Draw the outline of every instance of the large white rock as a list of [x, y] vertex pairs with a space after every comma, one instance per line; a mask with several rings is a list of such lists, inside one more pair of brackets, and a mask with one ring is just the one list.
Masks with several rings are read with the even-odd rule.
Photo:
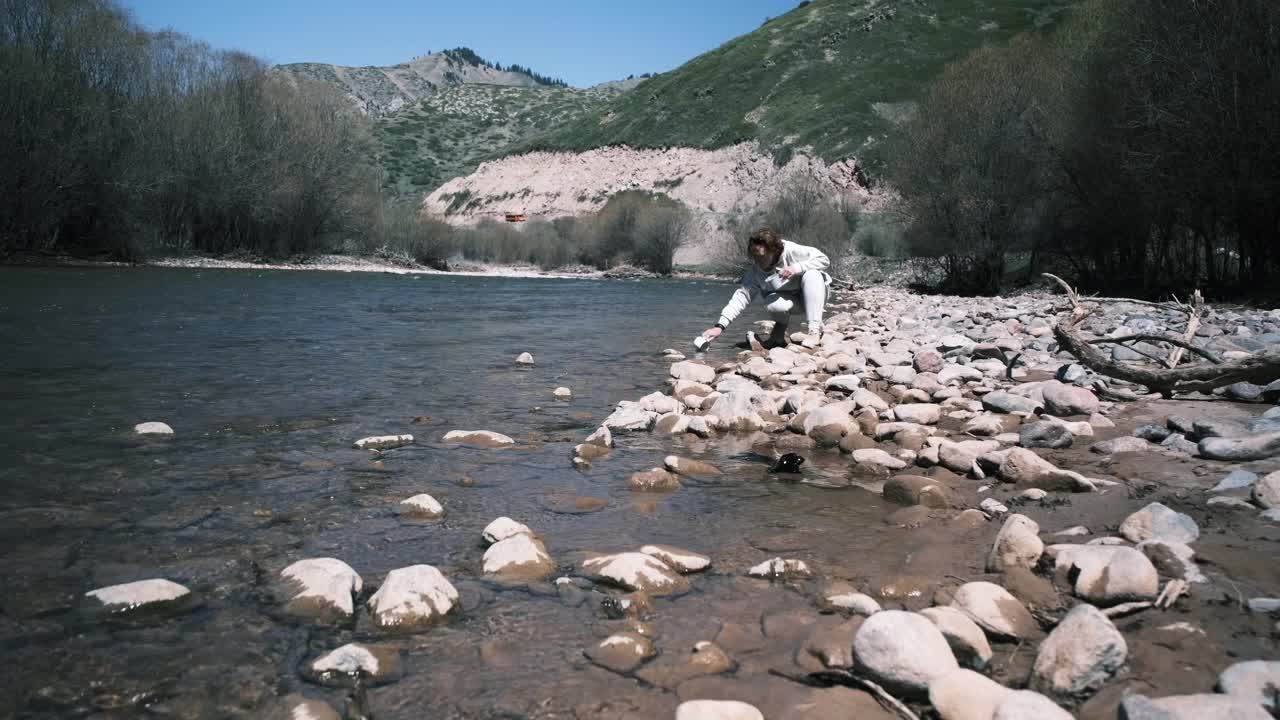
[[531, 580], [546, 577], [556, 569], [542, 542], [529, 534], [518, 533], [509, 536], [491, 545], [485, 552], [482, 559], [482, 569], [485, 574], [513, 580]]
[[519, 365], [524, 365], [531, 366], [535, 364], [534, 356], [528, 352], [523, 352], [516, 358], [515, 363]]
[[460, 443], [492, 448], [514, 446], [515, 442], [511, 437], [495, 432], [482, 430], [478, 431], [454, 430], [445, 434], [442, 440], [448, 443]]
[[285, 568], [281, 573], [285, 585], [292, 596], [285, 609], [291, 614], [325, 620], [342, 620], [350, 617], [354, 612], [354, 596], [360, 593], [363, 587], [362, 579], [346, 562], [333, 558], [314, 558], [297, 561]]
[[1121, 701], [1120, 716], [1126, 720], [1223, 720], [1274, 720], [1273, 716], [1259, 703], [1233, 695], [1205, 693], [1151, 698], [1136, 694], [1124, 696]]
[[1031, 568], [1035, 566], [1044, 550], [1044, 545], [1038, 536], [1039, 530], [1038, 524], [1025, 515], [1013, 514], [1006, 519], [996, 538], [986, 563], [987, 572], [1001, 572], [1012, 567]]
[[711, 367], [703, 364], [690, 361], [681, 361], [673, 364], [670, 369], [670, 376], [677, 380], [686, 380], [706, 384], [714, 383], [716, 376], [715, 370]]
[[1055, 562], [1056, 571], [1067, 577], [1073, 572], [1077, 572], [1074, 587], [1076, 595], [1096, 604], [1110, 605], [1120, 602], [1155, 599], [1159, 588], [1159, 577], [1155, 567], [1141, 551], [1126, 546], [1108, 545], [1050, 545], [1044, 550]]
[[1280, 661], [1251, 660], [1236, 663], [1228, 667], [1219, 675], [1218, 688], [1223, 693], [1246, 700], [1251, 700], [1276, 711], [1276, 690], [1280, 688]]
[[877, 394], [867, 389], [859, 388], [853, 392], [850, 399], [855, 403], [857, 409], [870, 408], [878, 412], [889, 409], [889, 404]]
[[948, 385], [962, 381], [969, 380], [980, 380], [984, 377], [981, 371], [971, 367], [955, 364], [949, 364], [942, 368], [938, 373], [938, 381], [943, 385]]
[[833, 390], [848, 393], [852, 393], [859, 389], [860, 385], [860, 378], [856, 375], [848, 374], [850, 375], [838, 375], [827, 380], [823, 387], [828, 391]]
[[988, 582], [981, 581], [966, 583], [956, 590], [951, 606], [965, 614], [986, 632], [997, 637], [1020, 639], [1034, 638], [1039, 632], [1038, 626], [1028, 610], [1017, 599], [1001, 586]]
[[708, 413], [718, 418], [716, 428], [723, 431], [731, 431], [748, 432], [762, 429], [765, 424], [752, 400], [755, 396], [747, 392], [737, 391], [731, 391], [723, 394], [715, 401]]
[[659, 414], [676, 413], [682, 409], [681, 403], [675, 398], [664, 394], [660, 392], [654, 392], [641, 398], [638, 403], [641, 409], [646, 411], [655, 412]]
[[869, 616], [881, 611], [881, 607], [877, 601], [866, 594], [853, 592], [826, 595], [824, 599], [832, 608], [850, 614], [856, 615]]
[[585, 443], [592, 444], [611, 449], [614, 445], [611, 432], [609, 428], [602, 425], [585, 439]]
[[992, 720], [1073, 720], [1072, 715], [1048, 698], [1038, 693], [1026, 690], [1013, 692], [1002, 701], [992, 716]]
[[681, 703], [676, 710], [676, 720], [764, 720], [762, 713], [752, 705], [738, 701], [706, 700], [694, 700]]
[[410, 434], [403, 434], [401, 435], [377, 436], [363, 438], [358, 440], [353, 443], [353, 447], [357, 449], [371, 449], [382, 450], [400, 447], [414, 443], [414, 437]]
[[855, 636], [853, 649], [857, 663], [868, 670], [877, 680], [895, 690], [915, 695], [923, 695], [931, 683], [959, 669], [958, 664], [944, 636], [929, 619], [919, 614], [893, 610], [873, 614], [865, 620]]
[[972, 670], [960, 669], [932, 682], [929, 687], [929, 701], [943, 720], [990, 720], [997, 708], [1013, 691]]
[[640, 548], [640, 552], [657, 558], [667, 565], [681, 573], [699, 572], [708, 568], [711, 563], [710, 557], [679, 548], [663, 545], [645, 545]]
[[115, 613], [125, 613], [162, 603], [174, 602], [185, 598], [190, 595], [189, 589], [177, 583], [164, 579], [149, 579], [100, 588], [87, 592], [86, 596], [97, 600], [105, 610]]
[[430, 565], [420, 564], [392, 570], [368, 602], [374, 623], [381, 628], [420, 628], [438, 623], [459, 607], [459, 593], [438, 569]]
[[644, 409], [636, 402], [622, 401], [618, 406], [603, 422], [604, 427], [614, 431], [637, 431], [650, 430], [659, 414]]
[[1209, 580], [1201, 571], [1194, 561], [1195, 553], [1191, 547], [1185, 544], [1152, 539], [1139, 543], [1136, 547], [1147, 556], [1160, 572], [1167, 576], [1196, 583], [1205, 583]]
[[529, 527], [506, 516], [502, 516], [494, 520], [486, 526], [482, 532], [482, 537], [487, 543], [492, 544], [518, 534], [533, 535], [532, 531]]
[[173, 435], [174, 431], [167, 423], [152, 421], [136, 424], [133, 431], [137, 434], [150, 434]]
[[876, 468], [883, 468], [884, 472], [899, 470], [906, 467], [906, 463], [890, 455], [886, 451], [876, 448], [855, 449], [852, 454], [853, 460], [857, 463]]
[[1093, 605], [1079, 604], [1066, 616], [1041, 644], [1033, 667], [1030, 688], [1049, 695], [1069, 697], [1079, 696], [1099, 688], [1126, 662], [1127, 646], [1123, 636], [1109, 619]]
[[424, 518], [433, 519], [444, 516], [444, 508], [435, 498], [428, 494], [422, 493], [401, 501], [400, 506], [406, 514]]
[[952, 607], [941, 606], [923, 609], [920, 613], [934, 623], [943, 634], [957, 659], [963, 666], [979, 670], [984, 669], [990, 662], [993, 656], [993, 652], [983, 630], [963, 612]]
[[1252, 497], [1255, 502], [1264, 508], [1271, 509], [1280, 508], [1280, 470], [1268, 474], [1257, 480], [1252, 489]]
[[934, 425], [941, 419], [942, 411], [940, 405], [924, 403], [900, 404], [894, 408], [895, 417], [900, 421], [910, 422], [923, 425]]
[[598, 581], [609, 583], [633, 591], [642, 591], [655, 596], [681, 592], [688, 589], [688, 582], [669, 566], [657, 558], [641, 552], [626, 552], [592, 558], [582, 562], [582, 571], [584, 575]]
[[1199, 538], [1199, 528], [1190, 516], [1177, 512], [1158, 502], [1153, 502], [1127, 517], [1120, 526], [1120, 534], [1132, 542], [1137, 543], [1147, 540], [1154, 539], [1178, 543], [1190, 543]]

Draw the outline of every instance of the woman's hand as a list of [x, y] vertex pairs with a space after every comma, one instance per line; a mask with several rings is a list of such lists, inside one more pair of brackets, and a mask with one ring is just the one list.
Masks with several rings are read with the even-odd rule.
[[788, 266], [783, 268], [780, 272], [780, 274], [783, 280], [789, 280], [796, 272], [792, 266]]
[[721, 327], [712, 327], [703, 332], [703, 337], [709, 341], [713, 341], [721, 335], [722, 331]]

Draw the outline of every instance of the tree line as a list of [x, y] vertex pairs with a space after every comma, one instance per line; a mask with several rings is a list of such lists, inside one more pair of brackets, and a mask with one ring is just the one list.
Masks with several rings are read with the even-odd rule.
[[887, 153], [888, 180], [901, 195], [908, 226], [904, 240], [907, 253], [934, 258], [950, 290], [991, 293], [1028, 274], [1051, 268], [1069, 275], [1082, 286], [1151, 294], [1186, 293], [1196, 286], [1220, 293], [1263, 290], [1280, 272], [1280, 6], [1269, 0], [1086, 0], [1054, 33], [1019, 37], [1007, 48], [983, 48], [947, 68]]

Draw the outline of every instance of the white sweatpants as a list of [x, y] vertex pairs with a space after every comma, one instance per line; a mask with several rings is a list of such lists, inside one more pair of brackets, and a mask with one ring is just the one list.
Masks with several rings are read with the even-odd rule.
[[797, 282], [794, 276], [782, 290], [764, 295], [767, 310], [774, 323], [773, 336], [781, 336], [785, 331], [792, 314], [805, 314], [809, 332], [819, 328], [822, 322], [827, 289], [824, 274], [818, 270], [810, 270], [800, 274], [798, 291], [788, 288]]

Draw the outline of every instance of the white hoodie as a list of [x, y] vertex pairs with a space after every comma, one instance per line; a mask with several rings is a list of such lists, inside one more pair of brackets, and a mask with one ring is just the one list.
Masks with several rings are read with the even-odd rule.
[[[829, 258], [819, 249], [785, 240], [779, 260], [769, 269], [763, 270], [753, 261], [743, 277], [740, 286], [722, 310], [718, 324], [726, 328], [760, 293], [800, 292], [802, 274], [810, 270], [823, 271], [825, 284], [829, 285], [832, 279], [824, 272], [829, 266]], [[780, 272], [785, 267], [791, 267], [795, 273], [788, 279], [782, 279]]]

